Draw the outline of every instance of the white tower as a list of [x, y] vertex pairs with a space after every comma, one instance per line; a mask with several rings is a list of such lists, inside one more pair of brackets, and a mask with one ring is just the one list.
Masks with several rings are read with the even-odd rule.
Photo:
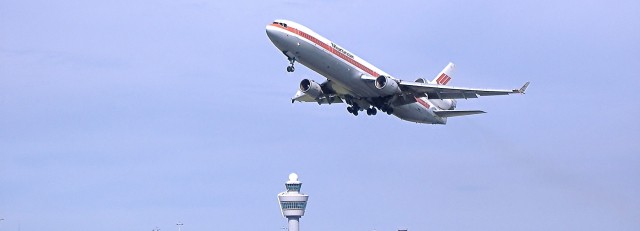
[[289, 181], [285, 182], [286, 191], [278, 194], [278, 199], [281, 209], [282, 215], [288, 219], [288, 231], [299, 231], [299, 221], [300, 217], [304, 215], [308, 198], [308, 195], [302, 194], [300, 192], [301, 184], [296, 173], [291, 173], [289, 176]]

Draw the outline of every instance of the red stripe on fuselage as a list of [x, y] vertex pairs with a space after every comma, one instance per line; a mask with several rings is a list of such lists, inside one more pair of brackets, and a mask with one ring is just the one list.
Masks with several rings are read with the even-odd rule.
[[270, 25], [286, 30], [306, 39], [330, 52], [331, 53], [337, 56], [341, 59], [347, 62], [366, 73], [367, 73], [374, 77], [378, 77], [379, 75], [377, 72], [366, 66], [358, 62], [344, 54], [335, 49], [331, 46], [308, 34], [300, 30], [294, 28], [290, 26], [285, 27], [281, 25], [277, 24], [270, 24]]
[[425, 107], [425, 108], [429, 109], [430, 107], [430, 105], [426, 102], [420, 98], [416, 97], [414, 97], [418, 103]]

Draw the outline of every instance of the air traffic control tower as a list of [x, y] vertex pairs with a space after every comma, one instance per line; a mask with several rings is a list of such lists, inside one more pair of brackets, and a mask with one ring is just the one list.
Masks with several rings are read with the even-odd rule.
[[285, 184], [287, 191], [278, 194], [278, 199], [281, 209], [282, 215], [288, 219], [288, 231], [299, 231], [299, 219], [304, 215], [308, 198], [308, 195], [302, 194], [300, 193], [301, 183], [298, 179], [298, 175], [295, 173], [291, 173], [289, 176], [289, 180]]

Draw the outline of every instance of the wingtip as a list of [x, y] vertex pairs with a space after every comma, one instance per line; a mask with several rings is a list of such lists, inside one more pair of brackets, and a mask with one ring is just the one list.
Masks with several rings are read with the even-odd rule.
[[528, 87], [530, 83], [529, 81], [527, 82], [519, 89], [513, 90], [516, 92], [521, 94], [525, 94], [525, 92]]

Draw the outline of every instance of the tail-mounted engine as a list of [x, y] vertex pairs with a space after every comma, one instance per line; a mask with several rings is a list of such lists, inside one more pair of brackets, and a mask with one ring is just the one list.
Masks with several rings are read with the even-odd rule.
[[432, 99], [431, 102], [436, 106], [441, 109], [446, 110], [454, 110], [456, 107], [457, 101], [454, 99], [444, 99], [440, 100], [436, 99]]
[[385, 76], [381, 75], [375, 79], [375, 87], [379, 90], [381, 91], [382, 95], [392, 95], [398, 93], [400, 93], [400, 89], [397, 82], [393, 79], [387, 76]]
[[316, 99], [318, 98], [324, 94], [319, 84], [312, 80], [307, 79], [303, 79], [300, 83], [300, 84], [299, 88], [301, 92], [310, 96]]
[[424, 83], [428, 84], [429, 82], [423, 78], [419, 78], [414, 81], [420, 83]]

